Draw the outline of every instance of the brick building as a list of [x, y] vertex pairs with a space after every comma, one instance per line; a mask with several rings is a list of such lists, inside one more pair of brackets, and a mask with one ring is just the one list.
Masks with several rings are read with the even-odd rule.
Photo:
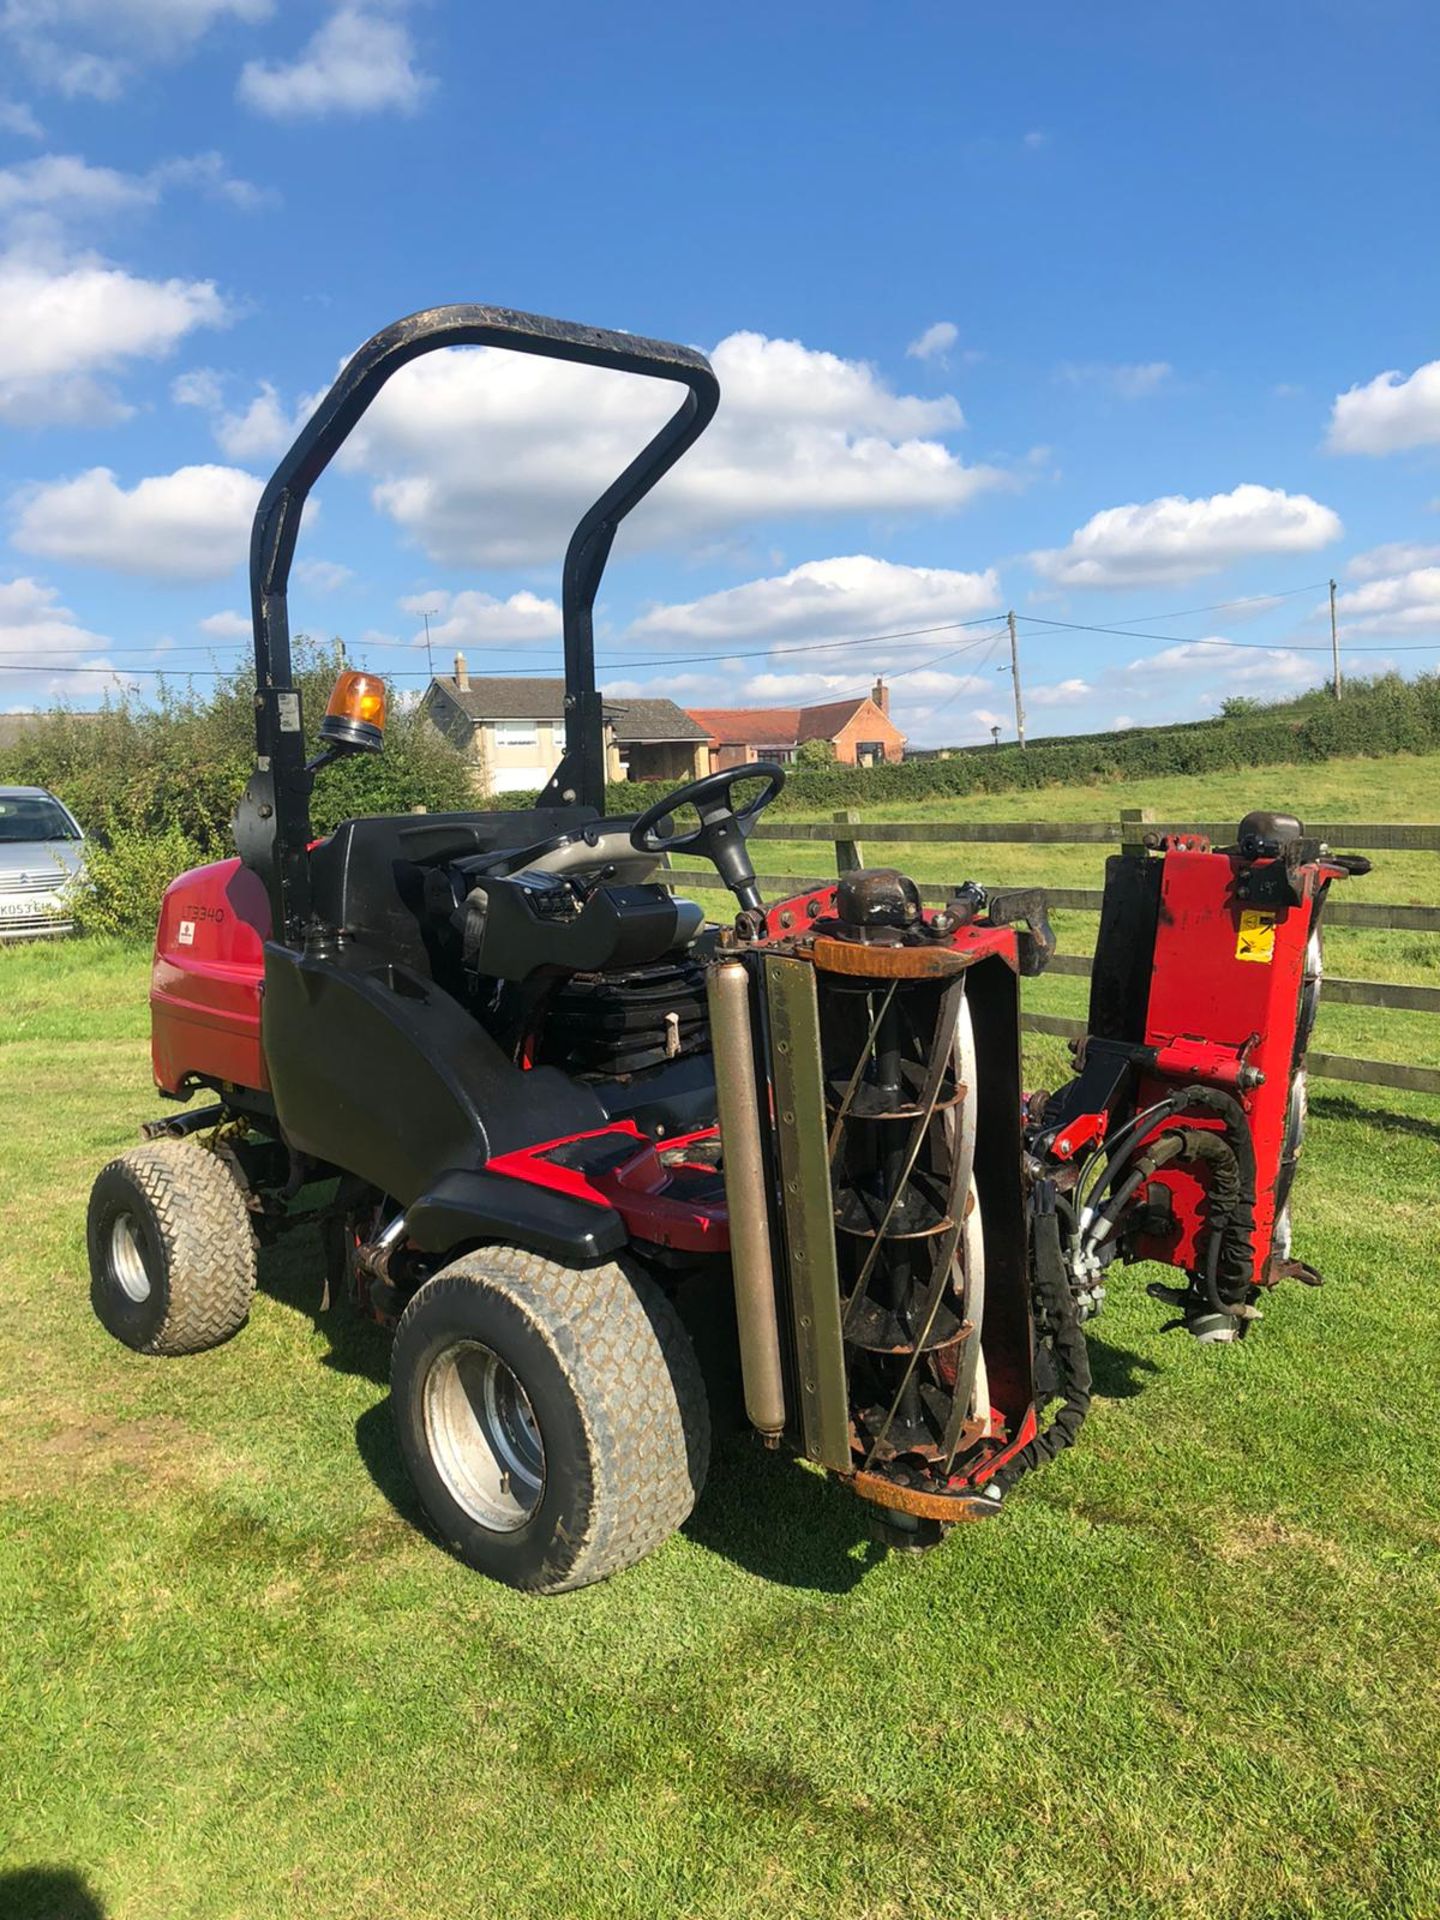
[[877, 678], [870, 696], [803, 707], [687, 710], [690, 718], [703, 728], [708, 740], [711, 770], [763, 759], [789, 765], [804, 742], [818, 739], [831, 743], [837, 763], [849, 765], [895, 764], [903, 760], [906, 738], [889, 717], [889, 689]]
[[[489, 795], [542, 788], [559, 763], [565, 748], [564, 681], [558, 677], [469, 675], [463, 654], [457, 654], [454, 674], [434, 677], [420, 703], [430, 721], [472, 760], [478, 790]], [[678, 786], [709, 770], [707, 737], [698, 723], [668, 699], [608, 700], [604, 704], [607, 778], [665, 780]]]

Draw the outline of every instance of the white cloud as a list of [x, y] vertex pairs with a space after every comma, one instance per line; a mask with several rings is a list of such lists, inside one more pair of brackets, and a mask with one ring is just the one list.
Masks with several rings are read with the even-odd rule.
[[1170, 381], [1174, 370], [1170, 363], [1161, 360], [1142, 363], [1062, 363], [1056, 376], [1070, 386], [1097, 386], [1122, 399], [1135, 399], [1148, 396]]
[[1425, 543], [1397, 541], [1384, 544], [1356, 556], [1347, 563], [1346, 572], [1349, 577], [1359, 580], [1370, 580], [1423, 568], [1440, 565], [1440, 543]]
[[0, 98], [0, 130], [16, 137], [40, 140], [44, 138], [44, 130], [31, 108], [25, 103]]
[[978, 573], [902, 565], [861, 554], [805, 563], [780, 576], [752, 581], [687, 603], [652, 607], [632, 624], [632, 634], [728, 644], [742, 637], [795, 640], [838, 638], [961, 621], [999, 604], [1000, 586], [994, 570]]
[[[557, 638], [562, 630], [562, 613], [558, 602], [522, 590], [503, 600], [475, 589], [452, 593], [437, 590], [405, 597], [399, 605], [415, 618], [429, 612], [431, 645], [444, 648], [522, 645]], [[413, 637], [413, 644], [424, 644], [424, 626]]]
[[65, 96], [115, 100], [138, 72], [147, 66], [169, 64], [185, 58], [214, 26], [228, 20], [251, 25], [268, 18], [273, 9], [273, 0], [5, 0], [0, 10], [0, 34], [35, 80]]
[[943, 320], [934, 323], [924, 329], [920, 335], [909, 343], [906, 350], [908, 356], [924, 361], [938, 358], [942, 361], [958, 340], [958, 327], [951, 321]]
[[213, 431], [218, 444], [227, 457], [237, 461], [275, 458], [286, 450], [294, 436], [294, 424], [286, 417], [275, 388], [268, 382], [262, 382], [260, 391], [242, 413], [222, 413], [215, 419]]
[[0, 692], [10, 710], [116, 687], [118, 678], [103, 653], [108, 641], [78, 624], [70, 610], [59, 602], [57, 590], [29, 576], [0, 581], [0, 652], [13, 665], [22, 657], [26, 672], [5, 672]]
[[415, 65], [415, 49], [407, 27], [364, 5], [342, 5], [317, 29], [293, 63], [277, 65], [252, 60], [244, 66], [237, 89], [239, 100], [259, 112], [277, 118], [315, 118], [337, 113], [361, 114], [390, 110], [413, 114], [435, 82]]
[[[762, 672], [747, 679], [742, 690], [746, 703], [795, 705], [820, 704], [852, 697], [861, 698], [868, 693], [874, 680], [864, 667], [852, 667], [842, 672]], [[903, 728], [908, 716], [918, 717], [939, 701], [988, 690], [989, 682], [980, 676], [950, 673], [935, 668], [907, 672], [890, 685], [892, 715]]]
[[12, 544], [20, 551], [162, 581], [201, 581], [222, 578], [244, 559], [252, 517], [263, 483], [247, 472], [220, 466], [193, 466], [143, 480], [131, 489], [121, 488], [111, 470], [99, 466], [70, 480], [23, 490], [12, 503], [18, 509]]
[[1073, 677], [1056, 683], [1044, 683], [1024, 688], [1025, 705], [1041, 708], [1067, 706], [1092, 694], [1094, 689], [1084, 678]]
[[0, 225], [12, 245], [23, 244], [30, 256], [53, 261], [65, 244], [89, 229], [111, 235], [118, 217], [155, 208], [166, 194], [176, 189], [193, 191], [251, 212], [272, 197], [253, 184], [232, 175], [221, 153], [211, 151], [162, 161], [143, 173], [131, 173], [89, 163], [81, 155], [50, 153], [0, 169]]
[[354, 577], [353, 571], [342, 564], [320, 558], [298, 560], [293, 567], [293, 579], [314, 592], [326, 594], [335, 592], [350, 582]]
[[1422, 633], [1440, 635], [1440, 565], [1423, 565], [1390, 577], [1375, 579], [1337, 596], [1337, 613], [1346, 634], [1365, 632], [1381, 634]]
[[1280, 693], [1298, 691], [1314, 683], [1321, 673], [1312, 657], [1283, 647], [1252, 650], [1233, 647], [1218, 635], [1178, 644], [1133, 660], [1121, 671], [1122, 677], [1151, 679], [1157, 674], [1179, 676], [1182, 686], [1187, 679], [1192, 683], [1185, 696], [1191, 701], [1199, 697], [1194, 685], [1203, 679], [1220, 682], [1211, 689], [1210, 705], [1216, 708], [1224, 694], [1237, 686]]
[[288, 413], [274, 384], [263, 380], [256, 395], [239, 411], [227, 411], [224, 404], [225, 376], [210, 368], [198, 368], [178, 376], [171, 384], [171, 397], [177, 404], [192, 406], [210, 414], [213, 435], [222, 452], [233, 461], [273, 461], [288, 449], [312, 409], [309, 401], [303, 401], [294, 415]]
[[224, 610], [201, 619], [198, 624], [201, 631], [216, 639], [227, 640], [251, 637], [252, 624], [249, 618], [233, 610]]
[[1370, 381], [1335, 397], [1326, 444], [1334, 452], [1379, 455], [1440, 443], [1440, 359], [1424, 364], [1407, 377], [1395, 369], [1383, 372]]
[[[387, 385], [340, 459], [373, 476], [375, 503], [440, 563], [518, 565], [557, 559], [579, 514], [623, 468], [676, 405], [668, 384], [479, 348], [428, 356], [406, 367]], [[891, 515], [953, 511], [986, 489], [1016, 484], [1012, 476], [989, 467], [966, 467], [940, 438], [964, 425], [954, 397], [924, 398], [896, 393], [865, 363], [747, 332], [722, 339], [712, 355], [724, 397], [716, 423], [626, 523], [624, 544], [715, 537], [766, 519], [821, 514]]]
[[14, 250], [0, 256], [0, 418], [19, 425], [84, 420], [97, 408], [111, 419], [124, 416], [124, 409], [95, 379], [133, 359], [162, 357], [196, 327], [223, 325], [229, 319], [229, 307], [211, 281], [147, 280], [89, 256], [51, 263]]
[[223, 404], [224, 377], [212, 368], [198, 368], [184, 372], [173, 379], [170, 390], [172, 400], [177, 404], [197, 407], [207, 410], [218, 410]]
[[1195, 500], [1178, 495], [1102, 510], [1075, 532], [1066, 548], [1032, 554], [1037, 571], [1050, 582], [1069, 587], [1108, 587], [1179, 582], [1217, 571], [1230, 563], [1255, 556], [1311, 552], [1340, 537], [1343, 531], [1338, 515], [1309, 496], [1246, 483], [1229, 492]]
[[159, 196], [159, 189], [150, 176], [127, 174], [108, 167], [90, 165], [79, 155], [47, 154], [0, 169], [0, 216], [8, 220], [23, 212], [62, 210], [67, 213], [111, 215], [118, 211], [153, 205]]

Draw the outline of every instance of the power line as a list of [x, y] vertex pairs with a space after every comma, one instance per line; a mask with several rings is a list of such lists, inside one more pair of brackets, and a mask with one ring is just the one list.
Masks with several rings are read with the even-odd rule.
[[[1101, 634], [1125, 638], [1160, 641], [1172, 646], [1212, 646], [1271, 652], [1330, 652], [1329, 643], [1247, 642], [1209, 636], [1198, 639], [1090, 623], [1080, 623], [1020, 614], [1018, 619], [1052, 628]], [[1353, 653], [1389, 653], [1397, 651], [1430, 651], [1440, 646], [1440, 639], [1431, 642], [1391, 646], [1350, 646], [1347, 650]]]
[[[611, 668], [631, 665], [666, 666], [742, 658], [775, 657], [801, 653], [840, 650], [968, 629], [974, 626], [992, 624], [997, 617], [991, 614], [983, 619], [946, 623], [915, 629], [843, 639], [823, 640], [787, 646], [764, 644], [748, 650], [714, 649], [704, 653], [685, 655], [622, 655], [597, 663]], [[469, 645], [467, 653], [524, 654], [522, 645], [518, 644]], [[367, 646], [366, 653], [384, 650], [415, 651], [414, 643], [395, 641], [374, 641]], [[167, 648], [167, 653], [196, 652], [214, 655], [215, 647], [187, 646]], [[155, 648], [105, 648], [107, 654], [154, 654]], [[563, 666], [563, 661], [536, 660], [535, 665]], [[472, 670], [478, 673], [492, 672], [511, 673], [513, 668]], [[0, 659], [17, 654], [22, 650], [0, 650]], [[246, 644], [238, 640], [219, 644], [231, 646]], [[417, 669], [413, 677], [425, 677]], [[406, 677], [397, 670], [393, 677]]]
[[[784, 646], [765, 643], [737, 651], [716, 646], [702, 653], [678, 654], [620, 653], [597, 661], [597, 670], [614, 673], [639, 667], [648, 669], [849, 650], [988, 626], [993, 632], [980, 635], [973, 645], [981, 645], [1007, 631], [994, 625], [995, 614], [913, 628]], [[1270, 652], [1326, 652], [1325, 644], [1248, 642], [1208, 635], [1197, 641], [1128, 625], [1073, 622], [1040, 615], [1018, 614], [1014, 618], [1048, 630], [1086, 632], [1129, 639], [1151, 640], [1168, 645], [1201, 645]], [[240, 667], [154, 666], [119, 669], [73, 665], [47, 665], [28, 651], [0, 649], [0, 671], [41, 675], [80, 675], [117, 680], [147, 678], [222, 678]], [[1298, 596], [1328, 585], [1322, 581], [1274, 591], [1266, 590], [1209, 605], [1134, 617], [1158, 622]], [[524, 677], [528, 674], [563, 672], [563, 659], [524, 658], [522, 646], [472, 644], [470, 652], [521, 655], [522, 664], [491, 668], [470, 668], [475, 677]], [[1440, 648], [1440, 641], [1347, 648], [1352, 653], [1424, 652]], [[217, 649], [246, 645], [241, 639], [173, 646], [166, 653], [216, 655]], [[363, 650], [368, 654], [380, 651], [414, 651], [416, 642], [376, 640]], [[962, 647], [890, 674], [894, 679], [969, 649]], [[387, 673], [392, 680], [428, 680], [434, 674], [397, 668]], [[154, 655], [154, 647], [106, 648], [107, 656]]]
[[[639, 665], [655, 667], [702, 663], [715, 665], [729, 660], [760, 657], [770, 658], [872, 644], [876, 641], [855, 640], [839, 642], [818, 642], [787, 648], [768, 648], [637, 660], [625, 656], [597, 661], [597, 671], [613, 672]], [[0, 657], [0, 671], [46, 674], [66, 673], [118, 678], [132, 677], [168, 677], [171, 671], [165, 667], [137, 667], [121, 669], [79, 665], [47, 665], [29, 656], [29, 665], [7, 665]], [[1001, 628], [939, 655], [928, 655], [914, 666], [889, 675], [893, 678], [973, 649], [1006, 630]], [[182, 667], [175, 677], [223, 677], [238, 670], [234, 667]], [[528, 677], [512, 667], [467, 669], [472, 677]], [[431, 678], [423, 670], [393, 670], [385, 676], [393, 680]], [[533, 660], [530, 667], [563, 672], [563, 660]], [[948, 631], [954, 628], [936, 628], [923, 631]], [[974, 623], [966, 622], [954, 625], [967, 627]]]
[[[1183, 618], [1211, 612], [1275, 601], [1318, 590], [1326, 586], [1325, 580], [1288, 589], [1265, 590], [1205, 606], [1133, 617], [1137, 621], [1157, 621]], [[1019, 618], [1029, 619], [1039, 617], [1020, 614]]]

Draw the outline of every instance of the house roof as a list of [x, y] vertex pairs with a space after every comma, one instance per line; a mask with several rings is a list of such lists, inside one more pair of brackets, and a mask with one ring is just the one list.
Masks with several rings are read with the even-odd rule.
[[[834, 739], [860, 711], [871, 704], [867, 695], [858, 698], [797, 708], [693, 709], [690, 715], [705, 728], [713, 746], [795, 747], [811, 739]], [[876, 709], [877, 721], [887, 719]]]
[[614, 701], [606, 699], [605, 710], [618, 743], [637, 743], [679, 741], [701, 742], [707, 738], [704, 728], [691, 716], [668, 699], [645, 699]]
[[[564, 721], [564, 678], [535, 676], [475, 676], [462, 691], [453, 676], [437, 676], [433, 683], [476, 724], [509, 720]], [[706, 738], [703, 728], [673, 702], [665, 699], [605, 701], [605, 713], [618, 744], [670, 741], [699, 741]]]
[[531, 676], [476, 676], [469, 679], [468, 687], [462, 690], [453, 675], [440, 675], [432, 682], [476, 723], [497, 720], [564, 720], [564, 678]]
[[713, 745], [795, 746], [798, 742], [801, 708], [757, 708], [753, 709], [689, 709], [691, 717], [704, 728]]

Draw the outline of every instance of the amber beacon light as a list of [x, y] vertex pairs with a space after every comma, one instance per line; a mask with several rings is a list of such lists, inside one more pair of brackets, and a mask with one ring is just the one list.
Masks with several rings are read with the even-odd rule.
[[379, 752], [383, 747], [386, 712], [386, 692], [383, 678], [363, 671], [347, 669], [337, 677], [319, 730], [321, 738], [330, 746], [345, 751]]

